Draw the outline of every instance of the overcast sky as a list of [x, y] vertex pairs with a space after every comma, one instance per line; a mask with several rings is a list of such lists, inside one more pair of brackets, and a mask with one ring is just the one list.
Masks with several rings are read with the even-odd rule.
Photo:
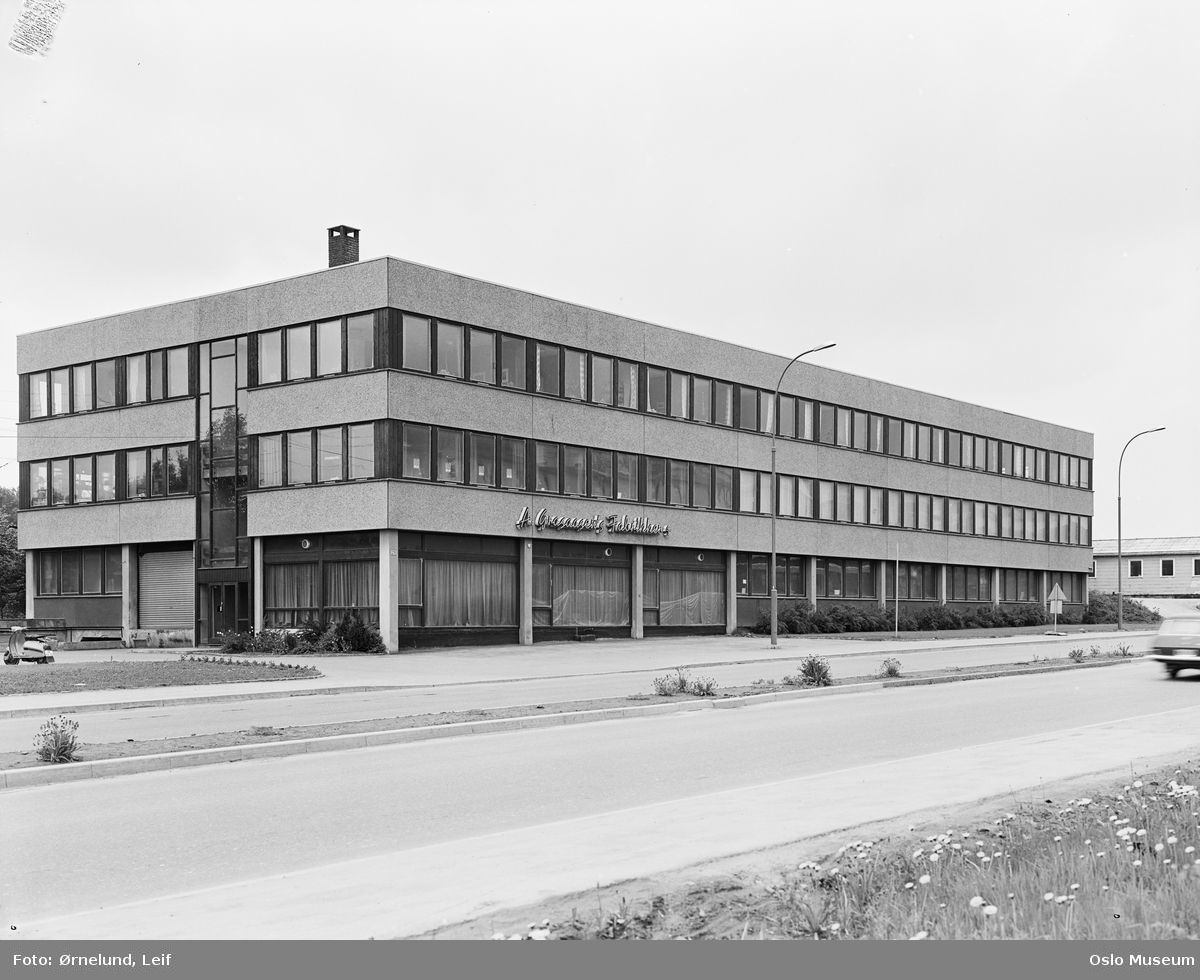
[[[5, 191], [0, 240], [0, 483], [16, 485], [17, 333], [313, 271], [326, 265], [325, 227], [343, 222], [361, 228], [363, 259], [387, 254], [785, 355], [831, 341], [824, 365], [1095, 432], [1095, 537], [1115, 537], [1117, 459], [1126, 439], [1141, 429], [1168, 426], [1129, 449], [1123, 475], [1125, 536], [1198, 535], [1200, 389], [1200, 109], [1200, 5], [1190, 2], [778, 2], [451, 0], [384, 2], [68, 0], [53, 46], [43, 58], [0, 49], [0, 171]], [[0, 28], [7, 39], [21, 2], [0, 0]]]

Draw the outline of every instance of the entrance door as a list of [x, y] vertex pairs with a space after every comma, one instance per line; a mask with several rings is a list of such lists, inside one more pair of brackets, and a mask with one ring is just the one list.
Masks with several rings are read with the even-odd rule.
[[232, 583], [209, 584], [209, 625], [208, 642], [217, 642], [218, 634], [236, 631], [237, 627], [237, 583]]

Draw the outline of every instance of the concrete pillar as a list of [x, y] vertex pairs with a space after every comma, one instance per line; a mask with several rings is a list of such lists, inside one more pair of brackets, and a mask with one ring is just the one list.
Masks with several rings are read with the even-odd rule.
[[520, 590], [519, 643], [523, 645], [532, 645], [533, 641], [533, 560], [531, 540], [524, 540], [519, 545], [520, 561]]
[[737, 562], [738, 552], [729, 550], [726, 554], [726, 620], [725, 631], [726, 635], [732, 635], [737, 627], [737, 598], [738, 594], [737, 571]]
[[887, 577], [888, 561], [886, 559], [876, 562], [876, 571], [878, 587], [878, 604], [880, 609], [886, 610], [888, 606], [886, 585]]
[[948, 584], [947, 580], [948, 574], [948, 567], [943, 564], [939, 566], [938, 597], [939, 605], [944, 606], [947, 604], [948, 594]]
[[643, 611], [644, 599], [644, 545], [633, 545], [631, 573], [631, 638], [639, 639], [644, 637]]
[[122, 562], [122, 642], [127, 647], [132, 646], [132, 634], [138, 625], [138, 582], [137, 545], [125, 544], [121, 546]]
[[994, 608], [998, 608], [1000, 604], [1001, 586], [1001, 578], [1004, 571], [1000, 568], [992, 568], [992, 591], [991, 602]]
[[1043, 569], [1040, 573], [1040, 601], [1043, 609], [1048, 609], [1048, 595], [1050, 590], [1049, 585], [1049, 572]]
[[806, 561], [806, 574], [807, 580], [806, 587], [806, 591], [810, 608], [815, 609], [817, 605], [817, 580], [816, 569], [817, 559], [811, 555]]
[[395, 529], [384, 529], [379, 532], [379, 626], [381, 636], [388, 652], [395, 653], [399, 650], [398, 602], [399, 598], [399, 532]]
[[38, 553], [29, 549], [25, 554], [26, 564], [25, 586], [25, 619], [35, 619], [35, 599], [37, 592], [38, 580], [36, 559]]
[[264, 564], [263, 559], [264, 545], [262, 537], [253, 537], [252, 543], [252, 629], [255, 633], [264, 630], [265, 622], [264, 577]]

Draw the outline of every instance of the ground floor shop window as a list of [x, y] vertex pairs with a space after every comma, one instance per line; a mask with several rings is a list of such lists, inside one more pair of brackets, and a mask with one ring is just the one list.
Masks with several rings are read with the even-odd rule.
[[815, 571], [816, 583], [816, 597], [821, 598], [837, 598], [842, 599], [873, 598], [877, 596], [876, 586], [875, 563], [869, 560], [830, 558], [817, 558]]
[[562, 627], [613, 627], [630, 625], [631, 572], [628, 566], [600, 566], [536, 563], [533, 570], [533, 603], [534, 625]]
[[[770, 556], [763, 554], [742, 554], [738, 555], [736, 569], [738, 593], [742, 595], [770, 595]], [[805, 559], [799, 556], [777, 555], [776, 564], [776, 588], [780, 596], [801, 597], [806, 595]]]
[[887, 583], [887, 599], [895, 599], [897, 594], [897, 563], [899, 567], [899, 599], [907, 599], [937, 601], [939, 597], [940, 566], [934, 564], [910, 562], [889, 562], [885, 563]]
[[424, 625], [434, 627], [481, 627], [514, 626], [518, 624], [518, 580], [516, 564], [504, 563], [429, 559], [423, 561], [424, 595]]
[[[672, 626], [716, 626], [725, 624], [725, 576], [722, 570], [695, 570], [661, 569], [646, 571], [644, 581], [647, 586], [654, 580], [657, 599], [657, 623], [647, 625]], [[650, 589], [646, 587], [645, 592], [649, 597]]]

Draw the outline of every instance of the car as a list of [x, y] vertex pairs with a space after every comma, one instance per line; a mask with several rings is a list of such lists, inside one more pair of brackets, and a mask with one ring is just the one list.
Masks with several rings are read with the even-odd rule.
[[1151, 645], [1154, 651], [1151, 658], [1163, 664], [1169, 677], [1173, 679], [1180, 670], [1189, 668], [1200, 670], [1200, 615], [1192, 617], [1175, 617], [1164, 619]]

